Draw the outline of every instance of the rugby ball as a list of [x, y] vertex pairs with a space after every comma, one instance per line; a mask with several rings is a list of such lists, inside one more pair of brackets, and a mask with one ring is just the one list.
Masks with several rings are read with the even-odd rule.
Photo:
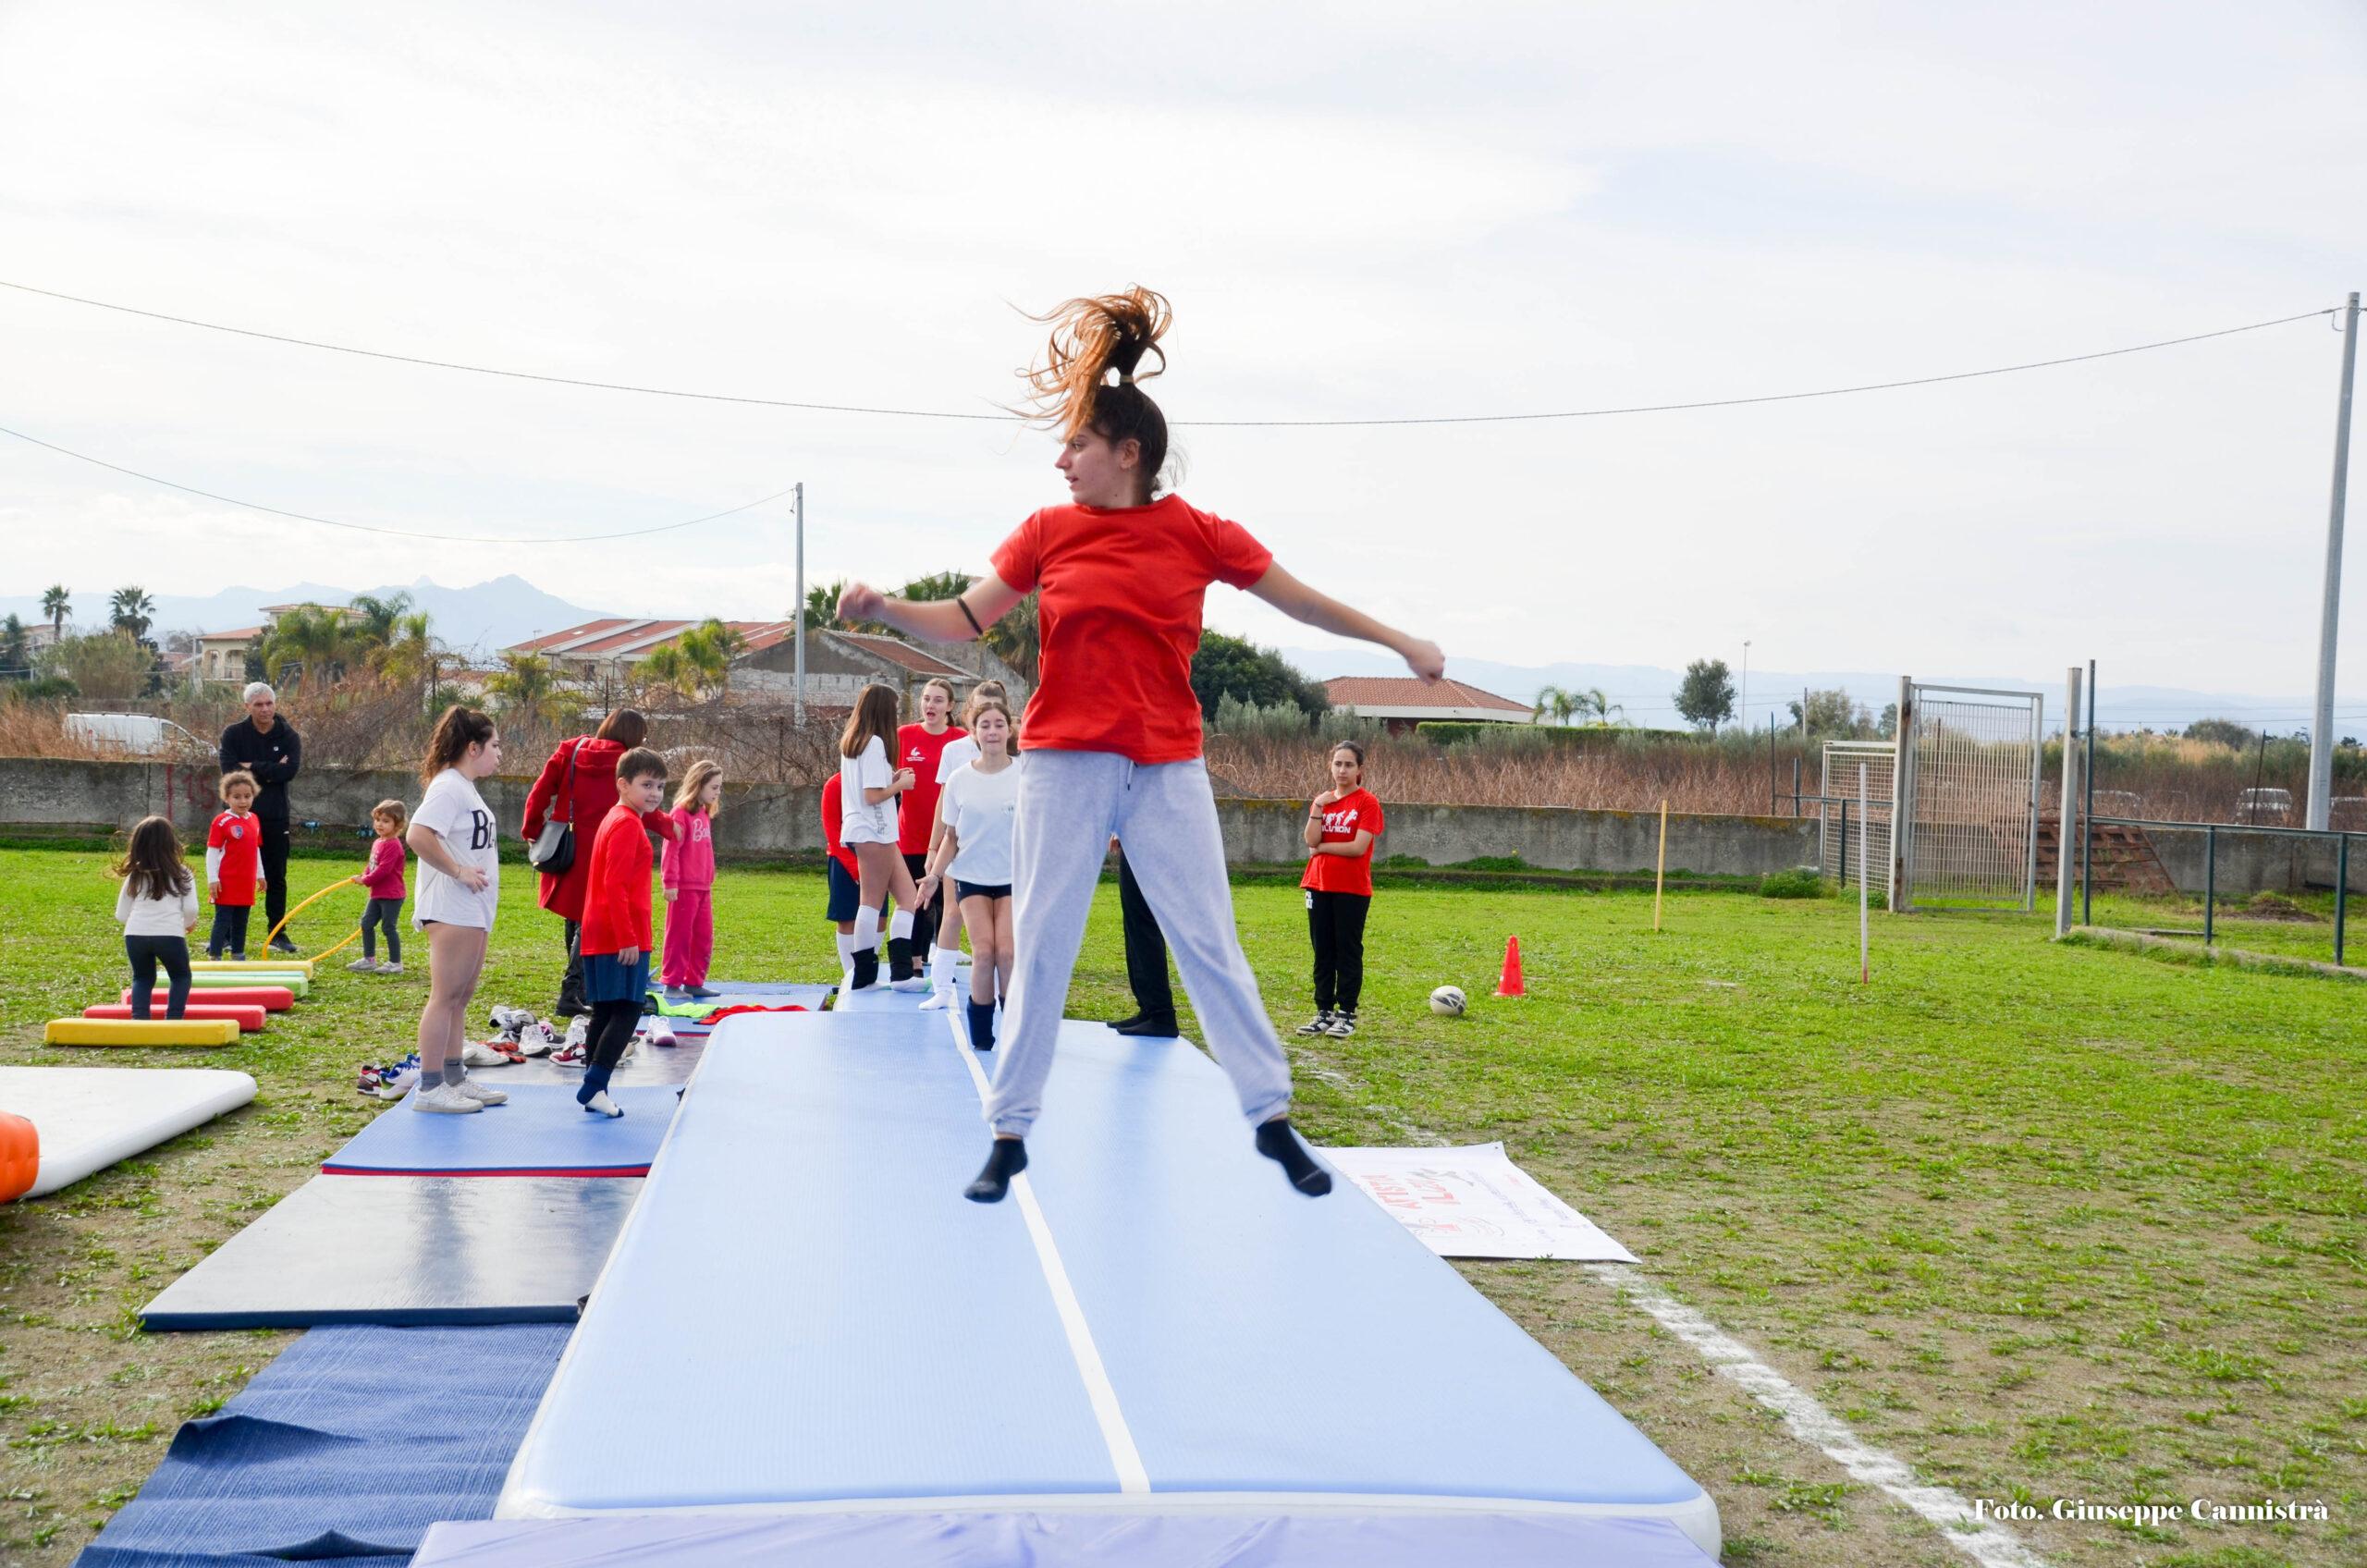
[[1466, 995], [1460, 987], [1451, 985], [1444, 985], [1434, 989], [1429, 998], [1430, 1008], [1437, 1014], [1449, 1017], [1458, 1017], [1464, 1015], [1468, 1005]]

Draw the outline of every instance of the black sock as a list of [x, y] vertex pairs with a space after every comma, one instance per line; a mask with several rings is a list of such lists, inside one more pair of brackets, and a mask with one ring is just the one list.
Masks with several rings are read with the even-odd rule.
[[908, 937], [890, 937], [889, 943], [890, 981], [901, 981], [911, 978], [914, 972], [913, 957], [914, 939]]
[[1255, 1133], [1255, 1145], [1261, 1155], [1282, 1165], [1293, 1187], [1307, 1196], [1322, 1196], [1331, 1191], [1331, 1175], [1315, 1161], [1294, 1133], [1286, 1118], [1277, 1118], [1259, 1126]]
[[970, 1037], [974, 1048], [982, 1051], [993, 1048], [995, 1043], [994, 1022], [995, 1007], [993, 1003], [972, 1000], [968, 1005]]
[[1023, 1140], [998, 1137], [992, 1145], [989, 1156], [979, 1174], [965, 1190], [964, 1196], [972, 1201], [983, 1203], [1000, 1202], [1005, 1196], [1011, 1179], [1026, 1169], [1027, 1158]]
[[852, 964], [852, 988], [862, 989], [876, 984], [878, 978], [878, 957], [877, 948], [858, 949], [854, 952]]

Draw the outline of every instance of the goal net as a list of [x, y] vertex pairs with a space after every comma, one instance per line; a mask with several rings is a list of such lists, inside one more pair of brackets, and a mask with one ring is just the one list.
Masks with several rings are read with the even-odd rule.
[[[1893, 741], [1830, 741], [1824, 743], [1821, 781], [1820, 864], [1822, 876], [1846, 888], [1856, 886], [1863, 869], [1871, 885], [1888, 894], [1892, 862], [1892, 822], [1895, 747]], [[1865, 773], [1867, 802], [1862, 814], [1858, 805], [1860, 768]]]
[[2033, 908], [2043, 697], [2031, 693], [1923, 685], [1902, 681], [1898, 758], [1894, 783], [1894, 815], [1902, 825], [1892, 848], [1891, 907], [1903, 912], [1919, 904]]

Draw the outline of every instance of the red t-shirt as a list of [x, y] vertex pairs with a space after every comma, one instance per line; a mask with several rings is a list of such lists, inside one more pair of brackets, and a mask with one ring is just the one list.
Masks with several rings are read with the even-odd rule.
[[225, 810], [212, 821], [207, 840], [208, 849], [223, 851], [218, 876], [220, 892], [214, 901], [222, 906], [253, 906], [261, 871], [261, 831], [259, 819], [251, 813], [239, 816]]
[[1323, 809], [1321, 839], [1325, 844], [1345, 843], [1366, 830], [1375, 835], [1361, 855], [1310, 854], [1302, 882], [1303, 888], [1330, 893], [1370, 896], [1373, 890], [1370, 871], [1373, 853], [1386, 823], [1381, 804], [1368, 790], [1359, 788]]
[[1064, 504], [1032, 514], [994, 553], [991, 564], [1003, 582], [1021, 592], [1040, 589], [1038, 682], [1027, 706], [1024, 732], [1028, 749], [1113, 752], [1145, 766], [1188, 760], [1201, 755], [1201, 714], [1189, 684], [1190, 664], [1201, 634], [1205, 590], [1218, 581], [1244, 590], [1263, 578], [1273, 555], [1238, 524], [1193, 508], [1172, 494], [1147, 506], [1113, 509]]
[[833, 771], [827, 778], [822, 788], [820, 801], [820, 814], [828, 854], [852, 876], [860, 877], [858, 863], [852, 852], [844, 847], [840, 837], [843, 815], [841, 774]]
[[937, 781], [939, 759], [946, 746], [967, 732], [952, 725], [933, 736], [923, 724], [903, 725], [899, 730], [895, 766], [913, 768], [917, 778], [914, 787], [900, 797], [899, 848], [905, 854], [922, 854], [927, 851], [940, 786]]
[[652, 875], [654, 861], [648, 828], [641, 815], [619, 801], [601, 821], [592, 849], [579, 950], [587, 955], [615, 954], [630, 945], [647, 954], [652, 946]]

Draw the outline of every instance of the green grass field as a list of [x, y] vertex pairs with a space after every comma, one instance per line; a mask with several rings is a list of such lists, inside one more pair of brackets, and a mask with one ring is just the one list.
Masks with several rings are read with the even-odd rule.
[[[1874, 918], [1874, 984], [1857, 984], [1855, 905], [1711, 891], [1672, 896], [1656, 935], [1650, 894], [1389, 887], [1375, 902], [1363, 1032], [1294, 1051], [1304, 1127], [1319, 1142], [1504, 1141], [1530, 1171], [1632, 1247], [1650, 1280], [1701, 1311], [1925, 1479], [1988, 1499], [2323, 1501], [2330, 1523], [2144, 1529], [2045, 1521], [2017, 1527], [2053, 1562], [2234, 1568], [2367, 1562], [2367, 988], [2347, 982], [2205, 968], [2048, 942], [2046, 919], [1967, 914]], [[42, 1047], [38, 1027], [122, 984], [104, 856], [78, 851], [0, 849], [0, 1061], [205, 1062], [252, 1072], [263, 1092], [244, 1111], [48, 1199], [0, 1208], [0, 1431], [7, 1442], [0, 1557], [63, 1564], [153, 1468], [179, 1419], [215, 1410], [289, 1338], [277, 1332], [142, 1337], [131, 1316], [156, 1290], [288, 1191], [378, 1108], [351, 1092], [354, 1065], [404, 1049], [424, 982], [327, 974], [310, 1001], [262, 1037], [217, 1053], [72, 1053]], [[1733, 1563], [1889, 1565], [1967, 1562], [1885, 1494], [1861, 1488], [1580, 1265], [1465, 1265], [1466, 1276], [1634, 1420], [1718, 1497]], [[823, 978], [834, 965], [816, 873], [727, 870], [718, 892], [717, 974]], [[1285, 1030], [1305, 1016], [1306, 942], [1294, 890], [1265, 882], [1236, 888], [1245, 944]], [[545, 1005], [557, 974], [558, 924], [533, 909], [523, 867], [510, 868], [484, 999]], [[1072, 998], [1073, 1014], [1107, 1017], [1124, 1000], [1113, 889], [1104, 885]], [[1520, 935], [1531, 997], [1490, 998], [1505, 935]], [[1427, 1012], [1428, 990], [1450, 980], [1472, 992], [1473, 1014], [1452, 1023]], [[341, 863], [298, 861], [299, 890], [325, 883]], [[343, 934], [343, 915], [299, 929], [309, 948]], [[2177, 925], [2132, 905], [2109, 925]]]

